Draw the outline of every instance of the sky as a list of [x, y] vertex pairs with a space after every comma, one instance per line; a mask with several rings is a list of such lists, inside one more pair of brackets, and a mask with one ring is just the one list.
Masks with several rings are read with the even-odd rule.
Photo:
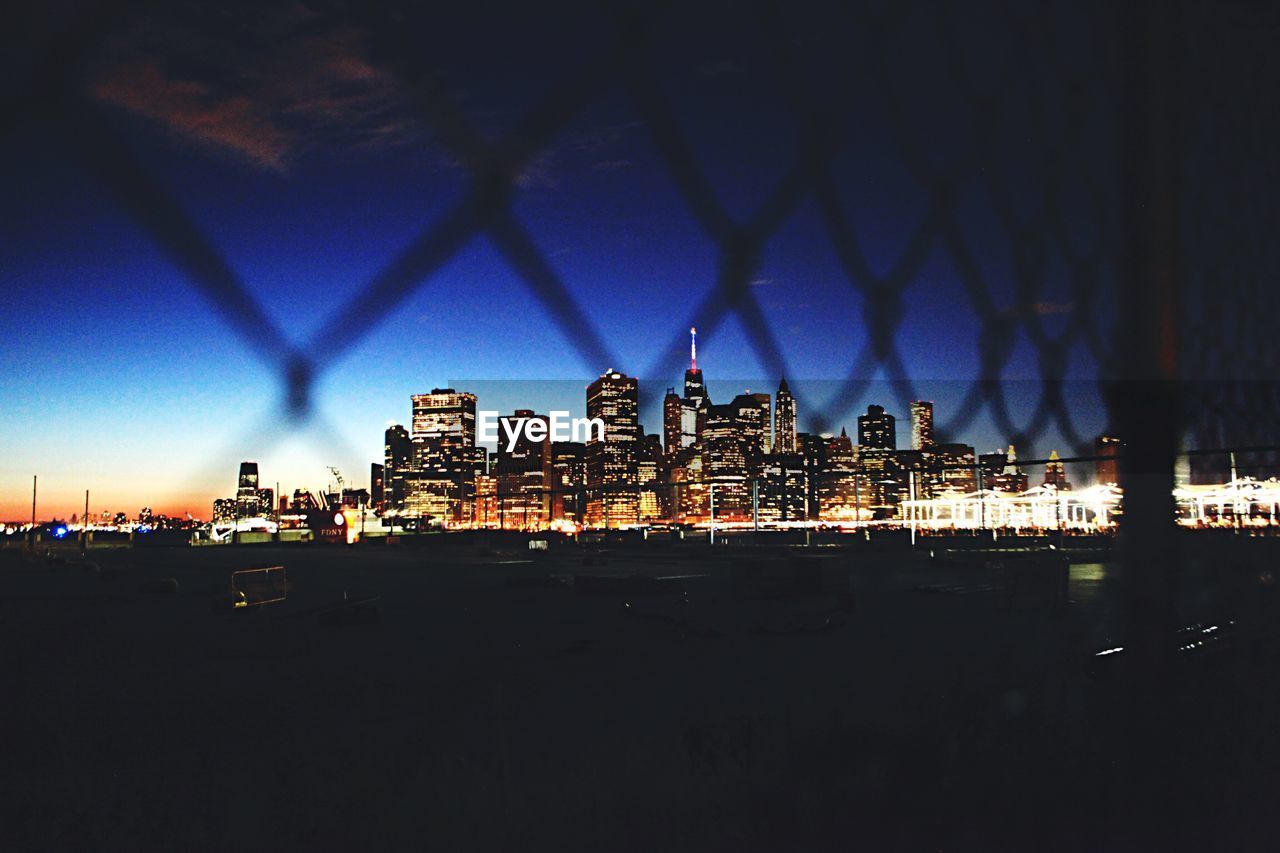
[[[62, 101], [40, 89], [42, 47], [76, 42], [58, 33], [78, 12], [36, 21], [7, 78], [43, 94], [0, 138], [6, 191], [0, 199], [0, 274], [7, 308], [0, 318], [0, 520], [29, 517], [32, 475], [40, 475], [40, 517], [69, 517], [91, 492], [91, 510], [207, 514], [213, 498], [233, 493], [239, 460], [257, 459], [265, 483], [319, 490], [338, 466], [349, 484], [365, 486], [387, 423], [409, 421], [409, 395], [448, 385], [478, 392], [480, 409], [584, 409], [585, 384], [610, 368], [641, 377], [643, 425], [660, 432], [660, 394], [680, 382], [689, 325], [700, 325], [699, 357], [713, 400], [777, 387], [780, 365], [800, 399], [800, 428], [837, 432], [872, 402], [899, 416], [899, 444], [908, 441], [906, 399], [875, 361], [854, 367], [884, 321], [842, 264], [817, 195], [806, 183], [741, 278], [783, 362], [760, 354], [750, 320], [730, 312], [719, 322], [705, 310], [726, 258], [665, 158], [671, 143], [623, 81], [591, 64], [612, 54], [617, 22], [591, 5], [409, 13], [390, 28], [413, 48], [342, 6], [233, 4], [212, 11], [182, 3], [86, 28], [84, 57]], [[1033, 78], [1009, 81], [1008, 62], [990, 43], [990, 21], [953, 21], [973, 88], [1003, 92], [999, 117], [988, 133], [976, 123], [937, 26], [875, 30], [863, 19], [817, 5], [762, 21], [751, 7], [729, 2], [666, 10], [641, 51], [644, 74], [715, 209], [746, 223], [803, 157], [803, 100], [828, 110], [839, 142], [824, 180], [875, 276], [910, 258], [893, 343], [913, 395], [935, 400], [938, 422], [985, 453], [1010, 441], [987, 407], [963, 405], [976, 380], [994, 380], [1018, 429], [1032, 423], [1045, 369], [1060, 377], [1077, 437], [1087, 443], [1107, 426], [1096, 390], [1098, 363], [1084, 337], [1074, 337], [1056, 365], [1032, 340], [1084, 327], [1109, 340], [1109, 270], [1083, 265], [1108, 217], [1067, 166], [1043, 169], [1047, 142], [1072, 132]], [[468, 165], [422, 110], [424, 86], [406, 78], [429, 66], [446, 98], [483, 139], [503, 139], [542, 98], [591, 72], [602, 80], [512, 177], [511, 217], [577, 309], [565, 319], [490, 234], [475, 235], [344, 345], [343, 326], [372, 303], [364, 289], [425, 231], [451, 214], [470, 189]], [[233, 272], [265, 319], [318, 366], [304, 418], [287, 406], [282, 369], [229, 322], [228, 300], [210, 296], [94, 165], [116, 141]], [[928, 242], [912, 247], [913, 234], [937, 210], [927, 175], [951, 175], [951, 208]], [[1018, 447], [1024, 459], [1071, 451], [1070, 438], [1051, 423]], [[1106, 142], [1098, 105], [1071, 144], [1085, 153]], [[886, 87], [867, 58], [884, 55]], [[1007, 346], [993, 370], [981, 353]]]

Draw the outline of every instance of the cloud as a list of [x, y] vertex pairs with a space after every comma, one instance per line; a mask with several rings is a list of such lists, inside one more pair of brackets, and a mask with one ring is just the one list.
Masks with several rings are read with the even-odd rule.
[[126, 110], [198, 145], [234, 156], [264, 170], [283, 172], [299, 157], [311, 149], [370, 149], [424, 141], [426, 131], [409, 113], [407, 96], [397, 79], [373, 65], [365, 54], [362, 34], [348, 27], [315, 28], [305, 7], [295, 6], [283, 11], [262, 12], [252, 28], [228, 29], [199, 15], [177, 15], [135, 26], [116, 38], [99, 62], [89, 90], [97, 100]]
[[277, 125], [249, 99], [240, 95], [218, 95], [207, 84], [169, 77], [156, 59], [142, 59], [115, 68], [109, 77], [95, 81], [91, 93], [101, 101], [115, 105], [165, 126], [179, 135], [209, 146], [234, 153], [264, 169], [283, 171], [292, 143], [289, 133]]
[[[346, 23], [331, 23], [303, 5], [236, 7], [236, 14], [178, 0], [115, 34], [97, 57], [88, 92], [101, 103], [120, 108], [199, 148], [235, 158], [264, 171], [286, 174], [299, 161], [311, 155], [361, 154], [412, 145], [419, 160], [446, 171], [464, 168], [456, 155], [434, 140], [406, 84], [376, 61], [367, 33]], [[590, 122], [579, 120], [528, 161], [512, 179], [521, 190], [557, 189], [568, 171], [612, 172], [636, 164], [628, 147], [642, 125], [637, 121]], [[466, 113], [481, 137], [497, 138], [526, 105], [467, 103]], [[462, 104], [468, 101], [465, 92], [449, 93]]]

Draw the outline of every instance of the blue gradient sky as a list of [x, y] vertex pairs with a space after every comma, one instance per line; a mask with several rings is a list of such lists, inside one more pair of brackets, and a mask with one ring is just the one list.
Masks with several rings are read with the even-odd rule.
[[[611, 89], [573, 120], [522, 182], [512, 209], [614, 355], [617, 364], [584, 364], [573, 341], [581, 330], [561, 329], [485, 236], [474, 238], [442, 271], [402, 302], [316, 382], [313, 423], [289, 424], [281, 413], [279, 372], [261, 363], [211, 306], [73, 158], [53, 126], [31, 122], [0, 141], [5, 173], [0, 260], [9, 310], [0, 313], [0, 519], [27, 518], [32, 474], [41, 475], [41, 517], [70, 516], [92, 490], [91, 509], [185, 511], [207, 518], [212, 498], [232, 493], [237, 462], [257, 458], [265, 482], [317, 490], [336, 464], [353, 484], [365, 485], [388, 421], [407, 421], [410, 394], [459, 380], [588, 380], [611, 367], [646, 378], [714, 285], [719, 256], [678, 193], [646, 131], [620, 92]], [[107, 102], [98, 107], [153, 176], [166, 187], [240, 276], [264, 311], [300, 346], [423, 229], [462, 197], [467, 177], [431, 143], [296, 146], [285, 167], [266, 167], [233, 146], [213, 144]], [[730, 32], [709, 43], [693, 21], [688, 31], [672, 28], [673, 53], [660, 72], [678, 120], [721, 203], [736, 217], [751, 213], [796, 155], [794, 124], [747, 37]], [[783, 351], [791, 379], [824, 403], [867, 338], [865, 307], [842, 270], [808, 197], [768, 244], [751, 286]], [[937, 403], [939, 423], [950, 420], [968, 381], [979, 375], [980, 324], [951, 259], [936, 246], [905, 294], [906, 315], [896, 339], [909, 375]], [[832, 167], [839, 191], [873, 269], [888, 270], [924, 212], [926, 198], [896, 154], [883, 120], [883, 104], [855, 98], [848, 115], [853, 141]], [[958, 221], [1001, 310], [1015, 306], [1010, 247], [980, 180], [961, 184]], [[714, 398], [777, 388], [736, 319], [699, 337], [699, 355]], [[474, 120], [497, 132], [531, 100], [515, 57], [498, 67], [474, 57], [457, 65], [456, 76], [479, 75], [465, 102]], [[1074, 351], [1068, 375], [1077, 428], [1087, 440], [1105, 427], [1093, 386], [1097, 368], [1081, 347]], [[1030, 418], [1040, 375], [1036, 353], [1022, 333], [1003, 376], [1019, 424]], [[561, 408], [565, 385], [484, 384], [481, 408]], [[1061, 262], [1052, 259], [1037, 310], [1050, 330], [1064, 329], [1074, 305]], [[905, 421], [905, 408], [882, 383], [838, 408], [835, 432], [869, 402], [881, 402]], [[983, 413], [959, 437], [987, 451], [1006, 442]], [[924, 112], [960, 140], [966, 129], [935, 101]], [[1024, 456], [1066, 447], [1051, 429]], [[652, 400], [681, 379], [678, 373], [652, 381]], [[642, 412], [646, 428], [660, 431], [658, 409]], [[548, 60], [540, 69], [552, 80], [560, 69]], [[802, 407], [801, 428], [813, 427]]]

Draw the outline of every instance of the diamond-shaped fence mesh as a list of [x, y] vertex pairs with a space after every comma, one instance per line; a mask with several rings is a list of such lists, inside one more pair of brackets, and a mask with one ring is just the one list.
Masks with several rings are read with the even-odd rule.
[[[887, 383], [902, 410], [922, 392], [908, 342], [926, 300], [945, 291], [977, 360], [944, 379], [965, 389], [937, 433], [950, 441], [983, 423], [1019, 447], [1050, 437], [1081, 461], [1090, 461], [1099, 424], [1084, 420], [1068, 389], [1076, 382], [1095, 388], [1107, 433], [1122, 437], [1124, 623], [1127, 669], [1125, 745], [1156, 791], [1178, 733], [1159, 691], [1170, 662], [1180, 553], [1174, 520], [1175, 465], [1188, 447], [1219, 468], [1274, 475], [1280, 406], [1277, 156], [1274, 100], [1280, 16], [1260, 3], [916, 2], [797, 4], [761, 0], [710, 5], [697, 11], [730, 41], [749, 31], [757, 64], [750, 79], [784, 107], [788, 146], [759, 171], [778, 176], [745, 210], [728, 203], [690, 122], [691, 110], [664, 76], [670, 37], [694, 13], [677, 3], [615, 3], [545, 12], [596, 21], [586, 41], [569, 34], [543, 46], [553, 77], [502, 132], [492, 133], [459, 94], [485, 61], [444, 68], [427, 46], [448, 38], [449, 17], [438, 8], [386, 2], [306, 4], [296, 27], [316, 32], [340, 29], [361, 43], [371, 66], [394, 77], [434, 153], [466, 176], [466, 190], [303, 338], [289, 334], [261, 305], [227, 251], [141, 158], [95, 91], [101, 50], [118, 33], [168, 6], [77, 3], [9, 49], [2, 133], [33, 124], [57, 127], [74, 157], [278, 380], [279, 410], [258, 444], [305, 424], [329, 442], [341, 439], [315, 407], [315, 388], [413, 296], [438, 284], [447, 266], [478, 238], [495, 248], [583, 365], [648, 377], [674, 377], [684, 363], [689, 326], [707, 340], [737, 322], [761, 368], [775, 377], [804, 375], [753, 284], [782, 233], [804, 214], [841, 274], [840, 298], [861, 320], [846, 333], [855, 354], [824, 396], [796, 383], [797, 406], [816, 433], [848, 421], [875, 382]], [[694, 230], [687, 239], [712, 249], [716, 272], [661, 337], [652, 363], [626, 364], [519, 206], [524, 176], [576, 120], [605, 98], [626, 103]], [[877, 198], [898, 197], [893, 218], [867, 222], [876, 204], [858, 195], [881, 181]], [[651, 409], [660, 387], [641, 388], [641, 407]], [[495, 9], [488, 25], [496, 36], [509, 22]], [[512, 90], [523, 72], [502, 68]], [[1269, 570], [1248, 583], [1273, 583]]]
[[[1184, 381], [1161, 429], [1177, 444], [1184, 415], [1190, 442], [1205, 447], [1270, 445], [1279, 413], [1275, 348], [1268, 346], [1276, 301], [1274, 200], [1258, 188], [1259, 175], [1275, 175], [1274, 141], [1256, 118], [1267, 109], [1264, 85], [1251, 97], [1220, 98], [1221, 87], [1272, 71], [1262, 52], [1275, 18], [1244, 4], [1225, 17], [1196, 6], [1111, 8], [1106, 4], [856, 4], [796, 9], [764, 0], [718, 10], [755, 34], [772, 91], [786, 104], [796, 145], [778, 179], [747, 215], [735, 215], [720, 198], [662, 80], [661, 35], [681, 25], [677, 4], [617, 4], [604, 7], [610, 35], [587, 44], [548, 45], [583, 57], [500, 135], [486, 134], [460, 104], [445, 69], [435, 67], [420, 35], [438, 23], [437, 13], [391, 4], [324, 4], [313, 9], [304, 27], [345, 27], [359, 34], [373, 63], [395, 75], [433, 140], [468, 175], [469, 189], [298, 346], [263, 310], [235, 268], [171, 192], [140, 161], [91, 95], [99, 46], [153, 9], [143, 3], [125, 16], [89, 3], [18, 52], [5, 125], [51, 120], [60, 126], [75, 156], [279, 378], [285, 423], [322, 423], [311, 402], [316, 382], [474, 239], [484, 235], [513, 269], [586, 365], [619, 365], [608, 339], [513, 208], [521, 175], [583, 111], [604, 96], [623, 94], [693, 221], [718, 258], [716, 277], [652, 364], [632, 367], [641, 376], [671, 376], [685, 357], [685, 329], [696, 325], [708, 339], [732, 317], [740, 324], [761, 366], [776, 377], [797, 372], [751, 285], [775, 236], [804, 205], [812, 206], [864, 322], [848, 333], [858, 350], [835, 394], [797, 403], [819, 429], [846, 420], [875, 378], [888, 380], [901, 406], [918, 396], [913, 367], [903, 353], [903, 330], [931, 263], [948, 269], [972, 312], [978, 370], [949, 378], [967, 385], [963, 401], [938, 433], [957, 436], [984, 416], [1013, 444], [1030, 443], [1052, 431], [1082, 457], [1092, 452], [1092, 434], [1080, 425], [1063, 389], [1083, 373], [1100, 382], [1112, 429], [1138, 428], [1144, 419], [1124, 417], [1125, 379]], [[883, 163], [857, 158], [872, 122], [920, 204], [890, 259], [855, 218], [842, 175], [878, 172]], [[1019, 346], [1033, 350], [1038, 379], [1034, 401], [1009, 401], [1009, 369]]]

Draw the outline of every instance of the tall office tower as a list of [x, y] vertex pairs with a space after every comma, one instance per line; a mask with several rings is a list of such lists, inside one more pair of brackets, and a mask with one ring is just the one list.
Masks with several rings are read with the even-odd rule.
[[684, 397], [689, 400], [697, 400], [704, 403], [709, 402], [705, 388], [702, 372], [697, 366], [696, 347], [696, 328], [691, 328], [691, 367], [685, 371], [684, 390]]
[[383, 504], [385, 497], [385, 464], [371, 463], [370, 470], [370, 499], [372, 507], [380, 509]]
[[859, 446], [863, 448], [870, 448], [886, 450], [896, 450], [896, 422], [894, 416], [887, 414], [882, 406], [876, 405], [869, 405], [866, 414], [858, 417]]
[[586, 391], [587, 418], [603, 420], [604, 434], [602, 438], [592, 431], [587, 446], [587, 523], [594, 526], [613, 527], [636, 523], [638, 519], [638, 499], [637, 444], [639, 440], [638, 405], [638, 384], [635, 378], [610, 369], [589, 385]]
[[818, 486], [819, 518], [824, 521], [853, 521], [859, 518], [863, 509], [871, 504], [866, 491], [866, 478], [860, 475], [857, 469], [858, 456], [853, 443], [846, 430], [842, 428], [840, 436], [826, 439], [823, 450], [824, 467]]
[[[743, 451], [746, 456], [748, 468], [755, 469], [770, 446], [771, 406], [770, 396], [765, 393], [745, 393], [735, 397], [730, 405], [733, 411], [736, 422], [738, 434], [744, 444]], [[754, 470], [749, 470], [748, 474], [754, 476]]]
[[771, 453], [793, 453], [797, 452], [796, 433], [796, 410], [795, 401], [790, 392], [785, 378], [781, 379], [776, 398], [776, 405], [774, 413], [773, 438], [771, 446]]
[[491, 461], [489, 454], [488, 448], [482, 445], [476, 445], [470, 449], [468, 456], [469, 460], [469, 465], [475, 476], [488, 475]]
[[714, 488], [715, 519], [740, 521], [750, 519], [751, 495], [749, 460], [753, 454], [754, 443], [749, 445], [743, 434], [740, 414], [742, 403], [755, 404], [749, 395], [740, 395], [730, 404], [708, 405], [705, 426], [701, 438], [703, 475]]
[[1061, 462], [1057, 450], [1052, 450], [1049, 459], [1046, 464], [1044, 482], [1045, 486], [1053, 486], [1060, 490], [1069, 490], [1071, 487], [1066, 475], [1064, 463]]
[[893, 501], [896, 505], [912, 498], [925, 498], [930, 496], [928, 492], [928, 478], [925, 473], [926, 467], [932, 455], [926, 452], [908, 449], [900, 449], [892, 453], [889, 460], [889, 467], [896, 485], [896, 494]]
[[681, 434], [681, 427], [682, 405], [680, 397], [676, 394], [674, 388], [669, 387], [663, 401], [663, 428], [664, 450], [666, 456], [672, 456], [682, 447]]
[[929, 401], [913, 401], [910, 405], [911, 429], [911, 450], [928, 451], [934, 446], [933, 413], [933, 403]]
[[405, 487], [406, 477], [412, 467], [413, 455], [413, 444], [408, 431], [403, 425], [396, 424], [388, 427], [384, 435], [384, 496], [383, 511], [395, 514], [404, 509], [406, 491]]
[[802, 521], [806, 519], [807, 483], [805, 457], [799, 453], [784, 453], [776, 452], [768, 455], [761, 467], [758, 490], [759, 521], [769, 523]]
[[978, 471], [981, 476], [980, 486], [984, 488], [1005, 491], [1000, 484], [1000, 479], [1003, 471], [1008, 462], [1008, 455], [1006, 451], [999, 450], [978, 455]]
[[1027, 491], [1028, 487], [1027, 475], [1018, 467], [1015, 445], [1009, 444], [1006, 454], [1006, 463], [1001, 475], [1001, 483], [1007, 491], [1019, 493]]
[[1099, 435], [1095, 441], [1095, 456], [1100, 457], [1095, 460], [1095, 482], [1099, 484], [1110, 484], [1115, 485], [1119, 483], [1118, 464], [1118, 459], [1121, 443], [1118, 438], [1104, 435]]
[[476, 396], [470, 393], [438, 388], [427, 394], [412, 395], [411, 437], [415, 445], [414, 486], [410, 489], [421, 498], [413, 502], [418, 511], [409, 514], [438, 517], [443, 523], [454, 526], [467, 522], [474, 513], [467, 502], [474, 494], [473, 450], [475, 443]]
[[706, 398], [683, 398], [681, 402], [680, 437], [680, 448], [687, 448], [696, 444], [699, 440], [705, 426], [708, 403]]
[[[552, 460], [548, 417], [521, 408], [511, 415], [499, 417], [499, 443], [495, 460], [501, 526], [505, 529], [520, 530], [534, 530], [543, 528], [550, 521]], [[541, 423], [541, 439], [531, 439], [528, 434], [529, 422]], [[509, 437], [516, 435], [515, 445], [508, 451]]]
[[935, 496], [947, 491], [951, 491], [965, 494], [977, 491], [977, 458], [973, 446], [958, 443], [935, 444], [930, 475], [933, 480], [932, 487]]
[[564, 520], [582, 524], [585, 505], [583, 492], [586, 477], [585, 464], [586, 445], [582, 442], [556, 441], [551, 444], [551, 508], [550, 517], [551, 521]]
[[979, 457], [978, 468], [982, 475], [981, 488], [1011, 493], [1021, 493], [1027, 490], [1027, 477], [1018, 467], [1015, 447], [1011, 443], [1006, 450], [983, 454]]
[[472, 522], [475, 527], [483, 529], [493, 529], [499, 527], [500, 523], [497, 498], [497, 477], [487, 474], [482, 474], [477, 476], [476, 480]]
[[665, 472], [663, 449], [660, 437], [656, 434], [644, 434], [642, 426], [640, 432], [641, 438], [637, 445], [638, 514], [640, 522], [651, 522], [665, 517], [663, 513], [664, 497], [661, 485]]
[[800, 432], [797, 435], [797, 447], [804, 460], [805, 482], [806, 491], [805, 500], [806, 519], [815, 520], [819, 518], [820, 504], [819, 488], [824, 481], [826, 466], [826, 443], [822, 436]]
[[466, 392], [458, 392], [450, 388], [433, 390], [427, 394], [411, 395], [412, 407], [411, 437], [415, 439], [429, 437], [450, 438], [449, 444], [470, 447], [475, 445], [476, 396]]
[[490, 460], [488, 448], [480, 444], [469, 448], [463, 448], [463, 454], [465, 470], [460, 511], [462, 517], [460, 523], [473, 527], [480, 525], [479, 510], [476, 504], [479, 478], [488, 476], [490, 468]]
[[227, 498], [220, 498], [213, 501], [213, 512], [212, 521], [216, 523], [233, 523], [237, 517], [237, 503], [235, 499]]
[[696, 328], [691, 328], [691, 367], [685, 372], [684, 383], [684, 395], [681, 401], [681, 430], [680, 447], [690, 447], [699, 441], [705, 423], [707, 406], [711, 403], [703, 382], [702, 371], [697, 367], [696, 354]]
[[682, 449], [667, 461], [666, 480], [669, 486], [667, 498], [671, 519], [676, 522], [694, 522], [705, 521], [708, 515], [709, 484], [703, 475], [703, 450], [696, 445]]
[[236, 500], [236, 513], [238, 518], [252, 518], [258, 516], [261, 510], [259, 488], [259, 474], [257, 462], [245, 461], [240, 464]]

